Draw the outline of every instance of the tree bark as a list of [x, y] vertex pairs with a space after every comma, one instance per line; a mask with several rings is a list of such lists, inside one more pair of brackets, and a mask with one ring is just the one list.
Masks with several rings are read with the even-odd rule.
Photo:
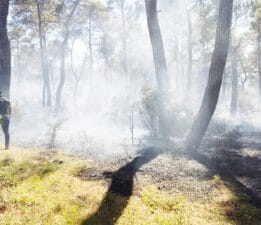
[[150, 38], [152, 48], [156, 75], [159, 93], [158, 120], [159, 133], [162, 139], [168, 138], [169, 134], [169, 124], [167, 118], [166, 110], [164, 104], [168, 98], [166, 95], [169, 88], [169, 80], [167, 72], [167, 67], [164, 48], [161, 32], [158, 20], [157, 4], [157, 0], [145, 0], [146, 12], [147, 18], [147, 22]]
[[90, 58], [90, 71], [92, 77], [93, 67], [93, 56], [92, 41], [92, 17], [94, 9], [92, 5], [89, 11], [89, 34], [88, 43]]
[[[200, 32], [201, 37], [200, 40], [200, 73], [201, 77], [199, 85], [199, 90], [201, 94], [202, 87], [205, 88], [206, 83], [205, 83], [207, 76], [207, 60], [206, 47], [206, 43], [207, 41], [205, 40], [204, 33], [205, 31], [203, 27], [201, 25]], [[203, 0], [199, 0], [199, 5], [200, 9], [199, 10], [200, 15], [200, 20], [204, 20], [205, 18], [204, 10], [205, 4]]]
[[92, 4], [89, 9], [88, 24], [89, 28], [88, 37], [88, 41], [89, 57], [90, 61], [89, 62], [89, 95], [91, 101], [92, 97], [93, 91], [93, 64], [94, 60], [93, 57], [93, 51], [92, 34], [92, 21], [93, 17], [94, 7]]
[[244, 78], [240, 77], [241, 81], [242, 89], [243, 93], [245, 90], [245, 84], [247, 81], [248, 77], [245, 67], [239, 54], [238, 53], [238, 57], [240, 64], [241, 68], [244, 74]]
[[164, 47], [159, 24], [158, 19], [157, 4], [157, 0], [145, 0], [146, 11], [148, 28], [152, 47], [154, 60], [156, 76], [159, 90], [160, 94], [164, 93], [168, 88], [169, 81], [167, 72], [167, 68], [165, 54]]
[[257, 54], [258, 66], [259, 82], [259, 98], [261, 103], [261, 27], [260, 23], [257, 23], [257, 30], [258, 34], [257, 41]]
[[42, 19], [41, 9], [40, 7], [39, 0], [34, 0], [36, 1], [38, 20], [38, 32], [40, 44], [41, 64], [42, 68], [43, 86], [42, 101], [42, 105], [44, 106], [47, 104], [48, 107], [50, 107], [52, 103], [52, 97], [50, 85], [49, 71], [48, 67], [47, 56], [46, 42], [45, 35], [43, 28]]
[[228, 68], [224, 68], [224, 71], [222, 80], [222, 84], [221, 91], [222, 91], [221, 96], [222, 96], [222, 100], [225, 100], [227, 95], [227, 83], [228, 71], [227, 73]]
[[61, 47], [61, 51], [60, 55], [61, 59], [60, 64], [60, 81], [57, 88], [56, 93], [56, 99], [55, 108], [58, 113], [61, 107], [61, 96], [65, 81], [65, 53], [67, 44], [69, 37], [69, 25], [73, 16], [80, 1], [81, 0], [77, 0], [74, 4], [72, 9], [68, 17], [65, 22], [64, 28], [65, 28], [64, 38]]
[[231, 98], [230, 113], [231, 115], [235, 115], [237, 113], [238, 97], [238, 69], [237, 52], [237, 48], [231, 46], [231, 59], [232, 77], [232, 89]]
[[10, 92], [11, 74], [11, 57], [10, 44], [7, 32], [7, 19], [9, 7], [9, 0], [0, 0], [0, 92], [1, 90], [3, 96], [7, 98], [11, 97], [10, 96]]
[[126, 78], [127, 74], [127, 42], [126, 27], [126, 23], [124, 7], [125, 3], [125, 0], [120, 0], [121, 14], [122, 30], [122, 37], [123, 53], [123, 67], [124, 75]]
[[191, 83], [192, 71], [192, 46], [193, 48], [192, 43], [192, 25], [190, 13], [188, 10], [187, 14], [188, 30], [188, 60], [187, 77], [187, 93], [189, 96], [191, 89], [190, 91], [191, 87]]
[[229, 41], [231, 26], [233, 4], [233, 0], [220, 0], [219, 10], [218, 25], [216, 35], [216, 41], [214, 51], [212, 56], [210, 68], [209, 72], [209, 76], [207, 85], [200, 109], [193, 124], [190, 132], [186, 140], [185, 145], [187, 151], [193, 152], [197, 151], [198, 148], [207, 129], [216, 107], [219, 96], [222, 79], [223, 74], [226, 62]]

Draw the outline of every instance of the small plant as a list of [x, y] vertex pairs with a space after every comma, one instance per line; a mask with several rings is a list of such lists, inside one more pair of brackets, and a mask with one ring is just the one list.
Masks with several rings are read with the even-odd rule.
[[158, 133], [158, 117], [159, 111], [158, 113], [159, 100], [158, 93], [152, 89], [147, 87], [144, 87], [142, 91], [143, 97], [141, 102], [141, 106], [139, 109], [143, 124], [147, 128], [149, 132], [151, 137], [156, 137]]
[[213, 179], [214, 186], [218, 188], [219, 187], [224, 184], [222, 179], [221, 179], [220, 175], [214, 175], [212, 181]]
[[48, 149], [52, 149], [56, 147], [56, 145], [55, 144], [58, 130], [60, 129], [62, 125], [65, 121], [64, 119], [60, 119], [62, 120], [58, 120], [54, 122], [51, 126], [50, 131], [50, 138], [49, 142], [47, 146]]

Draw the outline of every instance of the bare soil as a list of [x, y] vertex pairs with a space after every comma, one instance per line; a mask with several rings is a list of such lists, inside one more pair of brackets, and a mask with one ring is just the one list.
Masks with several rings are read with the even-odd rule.
[[[216, 186], [218, 182], [212, 177], [215, 175], [220, 175], [221, 179], [228, 185], [248, 195], [251, 202], [257, 206], [260, 206], [261, 200], [261, 132], [242, 132], [234, 130], [227, 133], [221, 134], [209, 133], [204, 140], [196, 157], [189, 155], [183, 151], [181, 147], [170, 145], [164, 149], [154, 148], [138, 151], [127, 157], [119, 157], [111, 161], [101, 162], [92, 168], [83, 169], [78, 175], [83, 179], [103, 179], [112, 185], [110, 187], [112, 192], [120, 192], [124, 195], [129, 195], [133, 194], [146, 183], [155, 185], [159, 188], [175, 194], [184, 195], [192, 200], [201, 199], [208, 199], [215, 195], [217, 190]], [[117, 191], [113, 189], [117, 187]]]

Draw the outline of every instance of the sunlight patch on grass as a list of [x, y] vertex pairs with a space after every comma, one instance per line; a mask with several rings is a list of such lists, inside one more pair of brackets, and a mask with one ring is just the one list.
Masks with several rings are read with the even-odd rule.
[[[30, 151], [26, 150], [20, 150], [19, 153], [12, 151], [3, 153], [0, 157], [0, 225], [35, 225], [39, 224], [46, 225], [80, 225], [82, 221], [94, 214], [99, 207], [105, 196], [109, 185], [105, 180], [83, 180], [76, 176], [79, 169], [85, 167], [90, 169], [93, 165], [89, 162], [75, 157], [64, 155], [60, 153], [52, 153], [34, 150]], [[89, 225], [105, 224], [103, 222], [112, 210], [109, 201], [118, 206], [121, 214], [115, 225], [148, 225], [238, 225], [248, 225], [261, 224], [261, 211], [246, 203], [247, 197], [239, 192], [225, 185], [220, 176], [213, 177], [213, 184], [215, 188], [215, 197], [211, 199], [191, 202], [185, 196], [176, 196], [158, 189], [152, 185], [145, 185], [133, 195], [130, 199], [111, 193], [102, 207], [94, 224], [90, 221]], [[121, 208], [121, 204], [125, 204], [126, 207]]]

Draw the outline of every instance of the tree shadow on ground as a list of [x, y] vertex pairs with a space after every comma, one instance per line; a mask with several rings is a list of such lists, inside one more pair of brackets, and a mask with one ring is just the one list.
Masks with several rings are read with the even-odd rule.
[[[239, 153], [234, 151], [233, 153], [226, 151], [220, 150], [216, 156], [210, 156], [205, 155], [201, 152], [189, 152], [189, 156], [203, 165], [214, 174], [218, 174], [221, 176], [222, 180], [238, 190], [240, 192], [245, 194], [249, 197], [248, 202], [252, 204], [257, 207], [261, 207], [260, 186], [261, 175], [260, 170], [261, 162], [260, 158], [256, 157], [243, 156]], [[252, 185], [250, 186], [244, 182], [243, 182], [238, 178], [252, 179]]]
[[82, 225], [111, 225], [115, 224], [128, 204], [129, 199], [133, 193], [133, 189], [134, 179], [136, 173], [143, 165], [148, 163], [162, 153], [159, 149], [155, 148], [148, 148], [141, 151], [139, 156], [135, 157], [132, 161], [123, 166], [115, 172], [111, 174], [112, 180], [108, 190], [97, 211], [84, 221], [83, 220]]

